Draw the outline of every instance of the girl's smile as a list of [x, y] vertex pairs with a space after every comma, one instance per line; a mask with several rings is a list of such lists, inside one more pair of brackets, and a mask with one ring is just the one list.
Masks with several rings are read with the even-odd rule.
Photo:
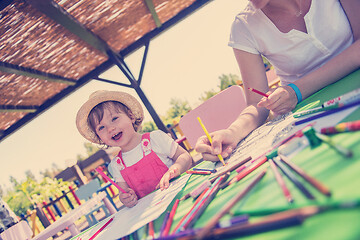
[[100, 138], [106, 145], [114, 147], [119, 147], [125, 152], [130, 150], [139, 144], [140, 142], [141, 135], [134, 130], [133, 124], [133, 120], [125, 113], [118, 109], [112, 108], [105, 108], [103, 117], [100, 122], [96, 126], [96, 132]]

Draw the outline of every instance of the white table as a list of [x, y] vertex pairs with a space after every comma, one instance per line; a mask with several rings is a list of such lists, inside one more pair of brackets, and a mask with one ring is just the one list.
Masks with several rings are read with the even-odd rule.
[[30, 227], [26, 221], [20, 221], [6, 230], [0, 234], [0, 239], [3, 240], [30, 240], [33, 234], [33, 233]]
[[112, 215], [117, 212], [114, 206], [110, 202], [105, 192], [101, 192], [97, 195], [76, 208], [64, 215], [59, 219], [45, 229], [39, 234], [34, 237], [33, 240], [45, 240], [51, 237], [57, 233], [67, 228], [68, 228], [72, 236], [77, 236], [80, 232], [75, 223], [78, 219], [86, 214], [102, 200], [107, 208]]

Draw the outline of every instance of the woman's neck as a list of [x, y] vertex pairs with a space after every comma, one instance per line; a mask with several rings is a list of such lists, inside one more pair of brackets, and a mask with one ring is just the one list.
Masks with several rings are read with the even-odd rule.
[[280, 14], [295, 15], [296, 17], [300, 17], [304, 12], [304, 8], [303, 10], [305, 0], [272, 0], [265, 6], [262, 9], [263, 12], [269, 14], [269, 13], [274, 14]]

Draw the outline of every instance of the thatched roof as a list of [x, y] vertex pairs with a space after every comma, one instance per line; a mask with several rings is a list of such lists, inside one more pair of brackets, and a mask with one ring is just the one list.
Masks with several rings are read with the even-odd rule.
[[[0, 4], [0, 141], [66, 96], [89, 81], [116, 64], [127, 74], [131, 77], [124, 62], [124, 57], [139, 48], [146, 45], [150, 40], [188, 15], [210, 0], [63, 0], [2, 0]], [[130, 85], [135, 87], [138, 83], [130, 81]]]

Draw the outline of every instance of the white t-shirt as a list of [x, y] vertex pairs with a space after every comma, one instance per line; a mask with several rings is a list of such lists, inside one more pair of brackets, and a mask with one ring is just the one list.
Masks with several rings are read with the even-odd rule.
[[[156, 130], [150, 133], [150, 142], [152, 150], [157, 154], [164, 164], [168, 167], [172, 166], [174, 162], [173, 162], [172, 158], [177, 150], [178, 144], [168, 135], [162, 131]], [[127, 152], [122, 152], [122, 157], [125, 163], [126, 167], [130, 167], [139, 161], [143, 158], [143, 152], [142, 147], [140, 142], [136, 147], [131, 150]], [[116, 162], [116, 157], [112, 159], [108, 167], [110, 173], [116, 182], [125, 182], [125, 181], [120, 172], [124, 167]]]
[[312, 0], [310, 8], [308, 12], [304, 17], [307, 30], [307, 33], [302, 32], [294, 29], [286, 33], [281, 32], [265, 14], [259, 9], [255, 9], [251, 3], [241, 13], [237, 15], [232, 25], [230, 39], [228, 45], [233, 48], [256, 54], [260, 54], [266, 57], [274, 67], [284, 86], [294, 81], [318, 68], [352, 44], [353, 38], [351, 28], [345, 13], [342, 8], [338, 0]]

